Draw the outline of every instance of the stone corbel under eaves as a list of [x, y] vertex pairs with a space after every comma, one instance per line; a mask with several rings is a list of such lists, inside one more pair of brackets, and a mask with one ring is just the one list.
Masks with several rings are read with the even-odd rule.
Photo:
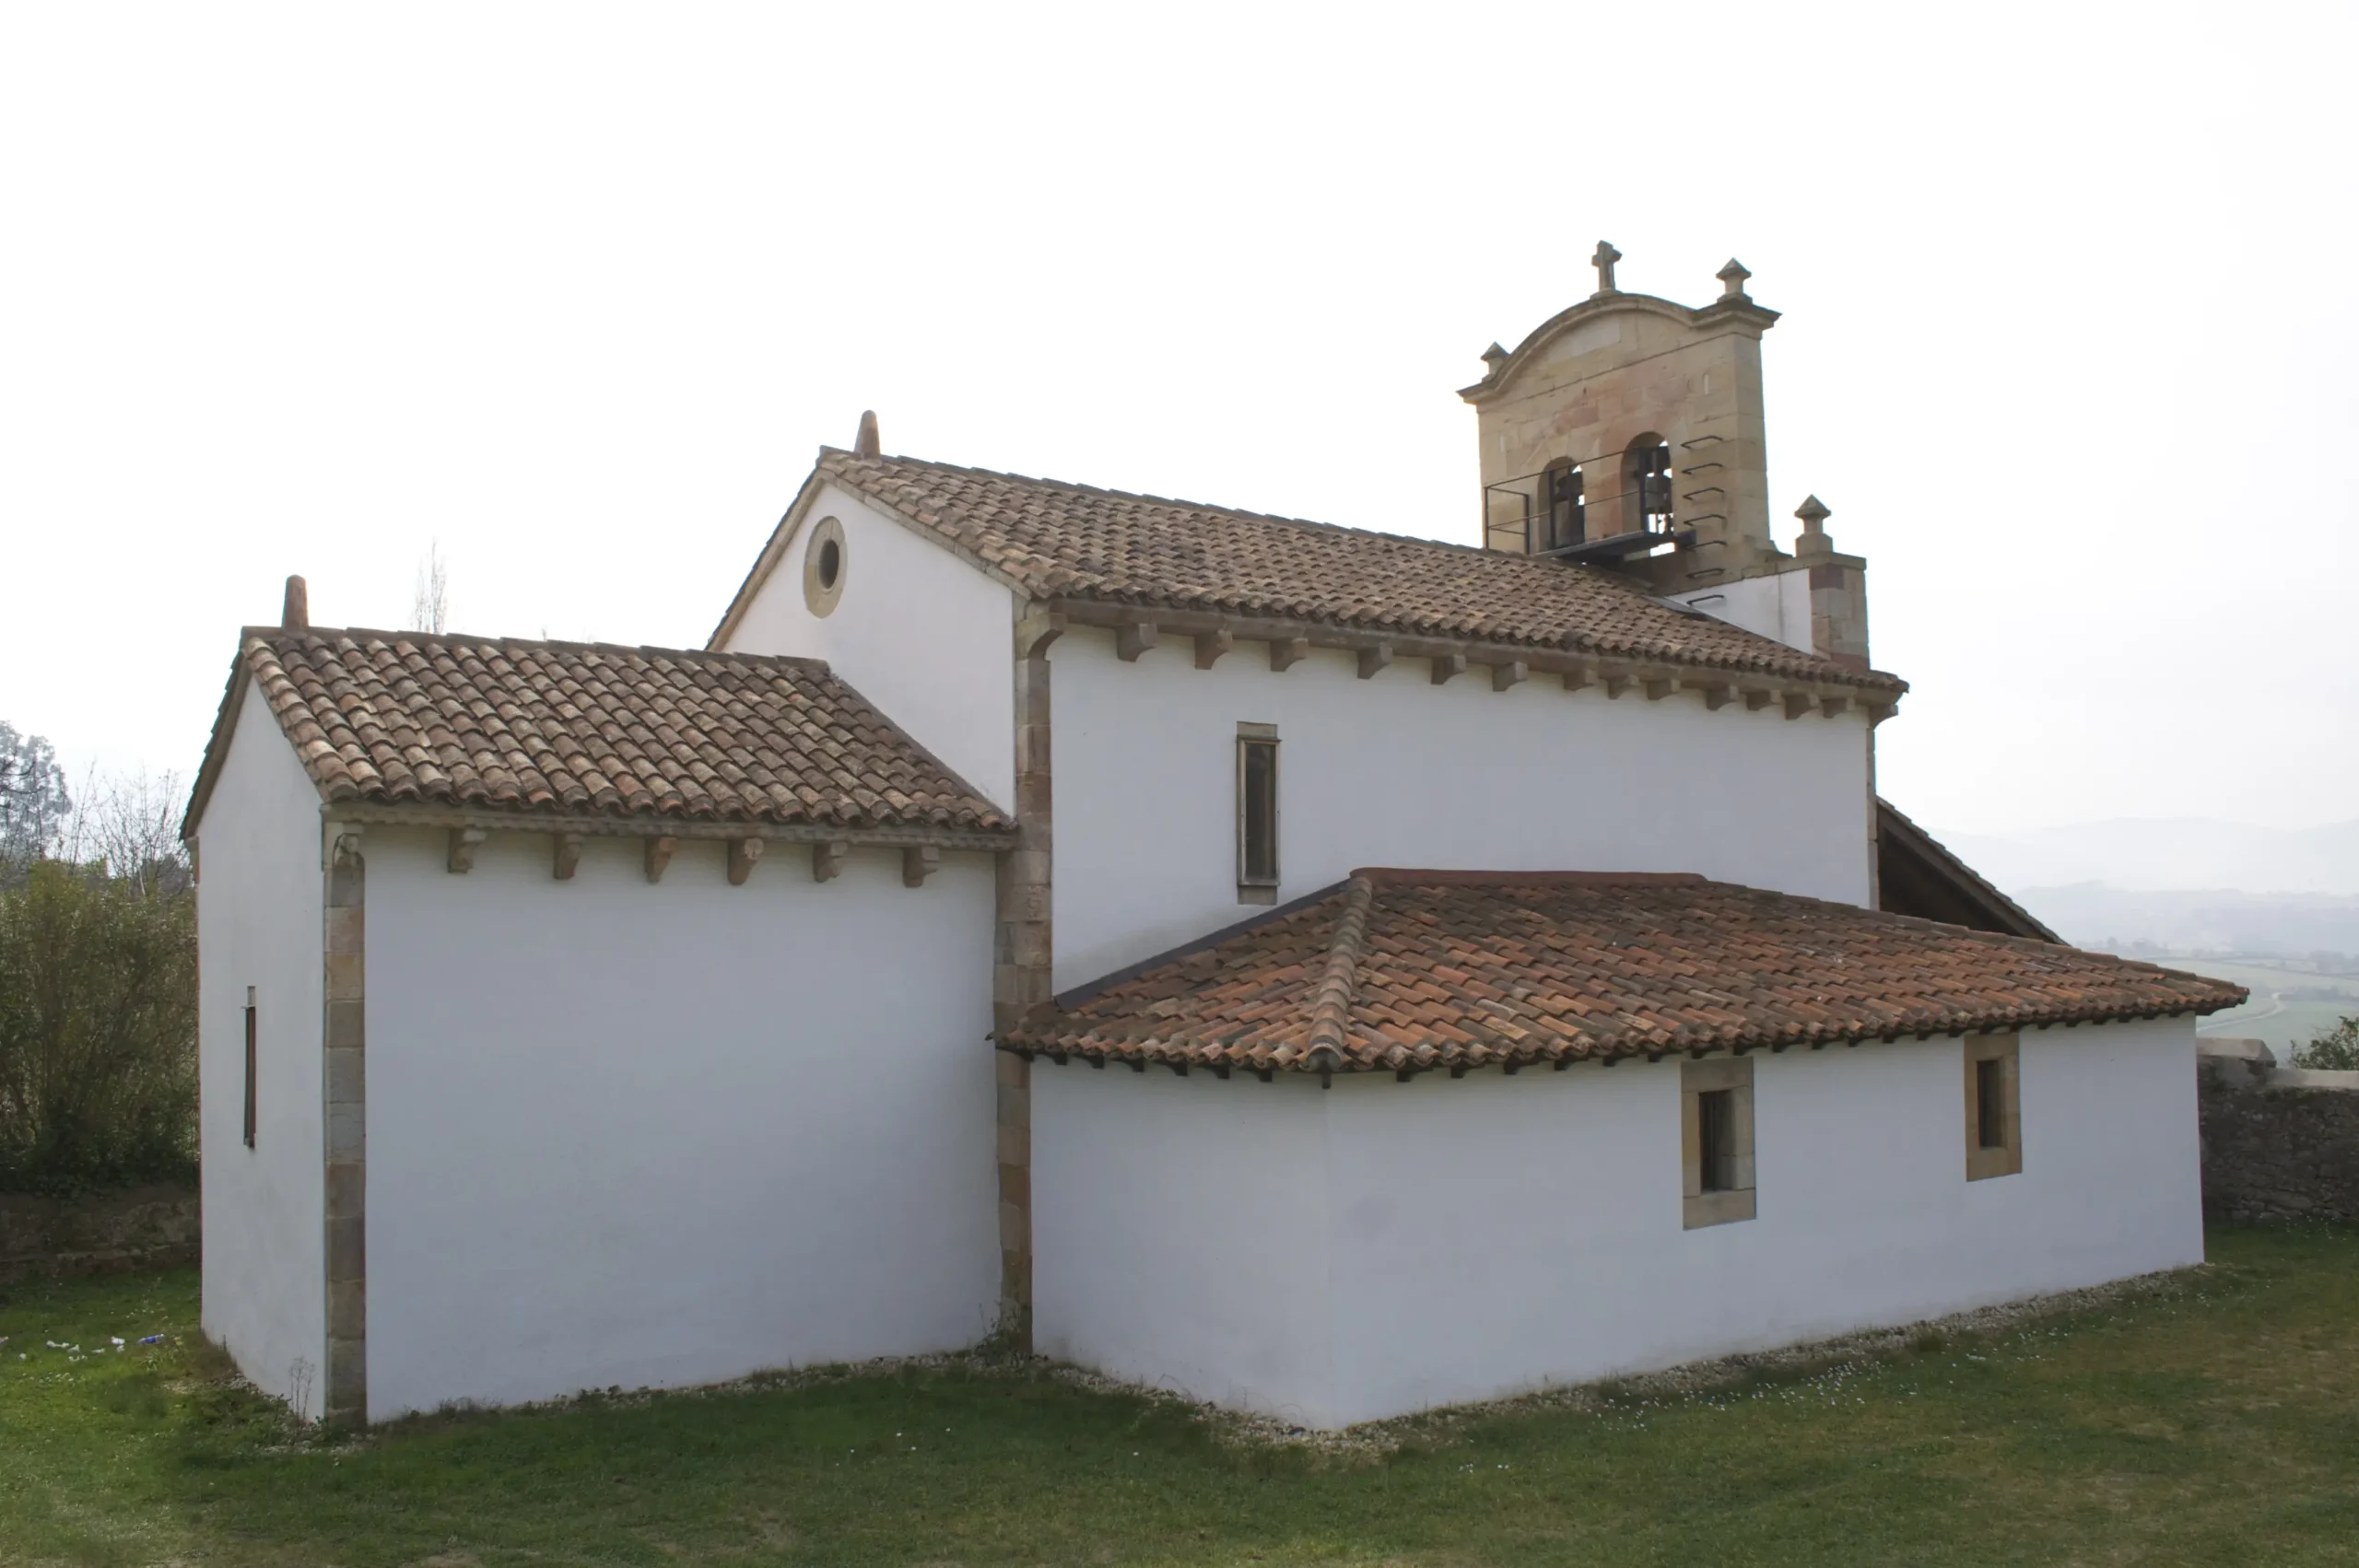
[[1015, 847], [1014, 832], [831, 825], [747, 825], [742, 823], [618, 820], [581, 816], [544, 816], [452, 809], [372, 806], [347, 802], [323, 807], [337, 823], [443, 830], [447, 835], [446, 869], [452, 875], [471, 872], [482, 844], [494, 834], [532, 836], [550, 841], [553, 879], [571, 881], [589, 837], [639, 839], [647, 882], [661, 883], [680, 844], [690, 840], [720, 842], [727, 846], [731, 883], [742, 884], [751, 877], [769, 846], [785, 844], [811, 846], [815, 881], [831, 881], [854, 846], [902, 849], [906, 885], [921, 886], [938, 866], [943, 850], [1002, 851]]
[[1685, 690], [1696, 694], [1708, 708], [1756, 712], [1782, 701], [1785, 718], [1837, 717], [1855, 705], [1875, 724], [1896, 712], [1899, 693], [1869, 690], [1848, 684], [1639, 661], [1617, 661], [1578, 652], [1342, 627], [1318, 623], [1231, 615], [1217, 612], [1156, 608], [1086, 600], [1059, 600], [1052, 612], [1062, 625], [1095, 626], [1115, 632], [1119, 658], [1133, 662], [1160, 645], [1163, 633], [1191, 641], [1198, 668], [1207, 668], [1240, 642], [1266, 643], [1272, 671], [1282, 672], [1303, 660], [1313, 646], [1356, 652], [1360, 678], [1370, 679], [1397, 661], [1422, 660], [1434, 685], [1472, 669], [1486, 669], [1495, 692], [1507, 692], [1537, 673], [1557, 675], [1567, 692], [1595, 687], [1613, 699], [1636, 687], [1656, 702]]

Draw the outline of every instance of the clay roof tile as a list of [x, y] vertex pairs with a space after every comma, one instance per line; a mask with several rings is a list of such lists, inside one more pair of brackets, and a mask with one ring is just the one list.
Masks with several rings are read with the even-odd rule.
[[[1224, 1059], [1240, 1037], [1254, 1039], [1257, 1062], [1291, 1071], [1377, 1071], [1546, 1060], [1606, 1060], [1692, 1048], [1740, 1049], [2212, 1012], [2245, 1000], [2241, 987], [2038, 941], [1689, 877], [1643, 874], [1372, 871], [1234, 930], [1062, 996], [1001, 1036], [1002, 1048], [1031, 1053], [1185, 1062]], [[1262, 1048], [1264, 1043], [1307, 1041], [1323, 1016], [1340, 1060], [1301, 1048]]]
[[835, 822], [1004, 835], [1014, 824], [816, 661], [352, 629], [248, 627], [184, 829], [193, 827], [216, 775], [242, 680], [254, 682], [324, 799], [641, 819], [701, 818], [773, 826]]

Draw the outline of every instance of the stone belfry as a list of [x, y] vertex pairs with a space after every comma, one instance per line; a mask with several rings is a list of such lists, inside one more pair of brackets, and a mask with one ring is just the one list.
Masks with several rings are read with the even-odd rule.
[[[1865, 667], [1867, 654], [1862, 561], [1835, 554], [1821, 527], [1828, 510], [1812, 497], [1797, 555], [1780, 551], [1771, 533], [1760, 352], [1762, 334], [1779, 319], [1745, 292], [1749, 272], [1733, 259], [1719, 272], [1721, 295], [1700, 309], [1617, 288], [1614, 271], [1621, 253], [1602, 240], [1591, 260], [1598, 275], [1595, 293], [1536, 328], [1511, 352], [1496, 344], [1484, 355], [1487, 374], [1460, 394], [1477, 410], [1486, 548], [1544, 555], [1623, 570], [1658, 592], [1786, 642]], [[1790, 574], [1808, 569], [1807, 591]]]

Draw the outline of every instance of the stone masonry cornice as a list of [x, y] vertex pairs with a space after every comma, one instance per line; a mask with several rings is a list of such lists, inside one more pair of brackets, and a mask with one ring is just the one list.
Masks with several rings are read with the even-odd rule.
[[1310, 646], [1352, 650], [1362, 655], [1364, 674], [1371, 674], [1400, 660], [1427, 661], [1456, 671], [1485, 666], [1495, 690], [1504, 691], [1535, 674], [1555, 675], [1572, 691], [1597, 685], [1612, 698], [1635, 688], [1655, 700], [1680, 690], [1701, 693], [1708, 708], [1742, 702], [1748, 711], [1782, 701], [1789, 719], [1814, 709], [1834, 718], [1855, 701], [1873, 722], [1891, 716], [1907, 687], [1899, 678], [1867, 671], [1851, 681], [1723, 668], [1668, 660], [1344, 626], [1309, 620], [1282, 620], [1085, 599], [1059, 599], [1053, 606], [1070, 624], [1115, 630], [1126, 661], [1156, 644], [1164, 632], [1194, 639], [1200, 668], [1232, 651], [1238, 643], [1267, 643], [1273, 671], [1284, 671]]
[[347, 800], [322, 803], [321, 814], [334, 821], [383, 826], [474, 830], [507, 834], [570, 834], [590, 837], [721, 841], [757, 839], [780, 843], [847, 843], [854, 846], [896, 847], [924, 846], [949, 849], [997, 851], [1014, 848], [1016, 831], [989, 832], [911, 825], [774, 824], [650, 817], [637, 818], [360, 802]]
[[1753, 302], [1749, 298], [1723, 298], [1701, 308], [1687, 307], [1654, 296], [1617, 292], [1598, 295], [1571, 307], [1535, 328], [1479, 382], [1461, 390], [1461, 397], [1478, 405], [1502, 395], [1520, 372], [1549, 343], [1583, 323], [1615, 314], [1651, 314], [1695, 329], [1722, 326], [1756, 336], [1773, 325], [1780, 314]]

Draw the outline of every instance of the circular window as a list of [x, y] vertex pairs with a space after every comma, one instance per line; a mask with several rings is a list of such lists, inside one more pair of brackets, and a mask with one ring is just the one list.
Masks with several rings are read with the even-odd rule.
[[822, 518], [812, 531], [806, 548], [804, 577], [806, 603], [816, 616], [828, 615], [839, 603], [847, 567], [847, 548], [843, 529], [838, 518]]

